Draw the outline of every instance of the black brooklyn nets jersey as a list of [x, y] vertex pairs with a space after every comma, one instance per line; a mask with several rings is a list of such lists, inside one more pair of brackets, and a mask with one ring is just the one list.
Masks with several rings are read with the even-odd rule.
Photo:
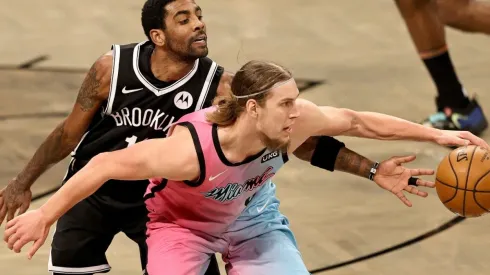
[[[209, 58], [201, 58], [196, 60], [191, 71], [181, 79], [170, 83], [162, 82], [155, 78], [151, 72], [150, 60], [154, 45], [147, 41], [138, 44], [120, 45], [113, 45], [113, 68], [109, 96], [107, 102], [101, 107], [100, 114], [96, 115], [88, 130], [77, 147], [72, 154], [73, 158], [69, 171], [68, 178], [80, 169], [92, 158], [100, 153], [122, 149], [146, 139], [166, 137], [169, 127], [184, 115], [209, 106], [215, 96], [223, 69]], [[142, 200], [148, 181], [109, 181], [96, 194], [121, 202], [130, 202]]]

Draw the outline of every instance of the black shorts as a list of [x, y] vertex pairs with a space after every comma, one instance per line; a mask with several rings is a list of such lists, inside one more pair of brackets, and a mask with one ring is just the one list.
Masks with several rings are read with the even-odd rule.
[[[99, 198], [93, 195], [77, 204], [58, 220], [52, 243], [48, 267], [49, 271], [55, 274], [84, 274], [105, 273], [110, 271], [111, 267], [107, 260], [105, 254], [115, 235], [123, 231], [129, 238], [138, 244], [142, 270], [145, 270], [147, 261], [146, 228], [146, 223], [148, 219], [146, 208], [144, 204], [127, 208], [116, 207], [112, 204], [105, 203]], [[208, 275], [220, 275], [216, 258], [214, 256], [206, 273]]]
[[145, 268], [147, 259], [146, 232], [147, 212], [144, 205], [140, 205], [136, 207], [124, 209], [120, 209], [101, 202], [93, 196], [84, 200], [77, 204], [58, 220], [55, 233], [53, 238], [49, 263], [49, 272], [65, 274], [82, 274], [103, 273], [108, 272], [111, 268], [106, 258], [105, 253], [117, 233], [123, 232], [132, 240], [136, 242], [139, 246], [142, 269]]

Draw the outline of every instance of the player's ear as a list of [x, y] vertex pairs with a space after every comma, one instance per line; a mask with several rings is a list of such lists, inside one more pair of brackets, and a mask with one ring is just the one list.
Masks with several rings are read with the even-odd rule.
[[162, 29], [153, 29], [151, 30], [150, 30], [149, 34], [152, 41], [156, 46], [160, 46], [160, 47], [165, 45], [165, 35]]
[[257, 101], [253, 99], [249, 99], [246, 104], [246, 109], [247, 113], [253, 117], [253, 118], [257, 118], [258, 117], [257, 108]]

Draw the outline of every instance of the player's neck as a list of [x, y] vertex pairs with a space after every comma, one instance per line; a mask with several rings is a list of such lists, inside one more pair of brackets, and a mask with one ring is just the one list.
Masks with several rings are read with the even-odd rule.
[[232, 126], [218, 128], [218, 135], [220, 142], [221, 148], [226, 157], [230, 162], [237, 163], [241, 162], [251, 156], [253, 156], [264, 150], [265, 146], [260, 139], [257, 131], [254, 131], [255, 127], [245, 120], [238, 119]]
[[151, 63], [151, 71], [156, 78], [162, 81], [167, 82], [176, 81], [182, 78], [190, 72], [195, 64], [195, 60], [187, 60], [185, 61], [181, 58], [166, 51], [155, 49], [152, 54], [150, 59]]

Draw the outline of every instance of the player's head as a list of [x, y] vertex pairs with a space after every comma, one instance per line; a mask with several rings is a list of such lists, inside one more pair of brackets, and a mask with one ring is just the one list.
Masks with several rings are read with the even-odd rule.
[[279, 65], [270, 62], [256, 61], [250, 61], [243, 66], [235, 75], [232, 81], [231, 88], [233, 94], [228, 97], [217, 98], [215, 102], [217, 106], [216, 111], [208, 114], [208, 120], [219, 125], [224, 126], [232, 125], [239, 119], [246, 119], [255, 129], [259, 137], [266, 146], [271, 149], [283, 148], [289, 144], [290, 134], [292, 130], [291, 126], [299, 115], [298, 107], [296, 109], [296, 100], [299, 94], [298, 89], [290, 71]]
[[144, 5], [141, 16], [142, 24], [145, 33], [149, 40], [153, 42], [157, 47], [161, 47], [169, 52], [177, 58], [187, 60], [194, 60], [198, 58], [207, 56], [208, 52], [206, 30], [204, 22], [202, 20], [202, 12], [200, 7], [192, 0], [147, 0]]

